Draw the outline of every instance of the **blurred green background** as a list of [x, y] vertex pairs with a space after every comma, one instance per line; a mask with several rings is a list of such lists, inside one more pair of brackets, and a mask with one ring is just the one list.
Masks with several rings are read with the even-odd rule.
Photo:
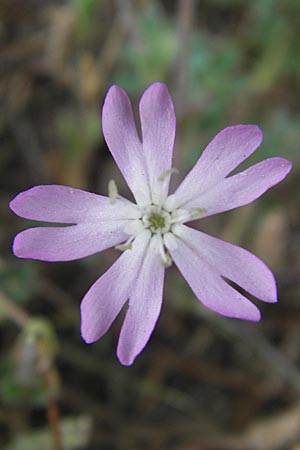
[[[300, 174], [300, 2], [296, 0], [203, 0], [68, 0], [0, 0], [0, 165], [1, 169], [0, 224], [0, 449], [13, 450], [300, 450], [300, 445]], [[107, 149], [101, 133], [101, 107], [107, 89], [115, 82], [127, 90], [137, 111], [138, 100], [143, 90], [156, 79], [167, 83], [176, 106], [177, 126], [174, 164], [181, 172], [173, 180], [175, 186], [197, 159], [205, 146], [221, 128], [238, 123], [255, 123], [261, 127], [265, 135], [263, 144], [247, 164], [275, 155], [286, 157], [294, 163], [294, 169], [287, 179], [254, 204], [197, 223], [200, 229], [246, 247], [267, 262], [276, 275], [279, 291], [279, 305], [259, 305], [264, 316], [260, 324], [242, 323], [217, 316], [202, 308], [174, 266], [168, 271], [162, 313], [149, 344], [131, 368], [122, 367], [116, 359], [115, 352], [121, 317], [100, 342], [88, 347], [80, 338], [79, 302], [90, 286], [116, 259], [118, 252], [114, 250], [69, 263], [46, 263], [16, 259], [11, 253], [11, 242], [16, 232], [31, 225], [10, 213], [7, 204], [17, 193], [36, 184], [59, 183], [106, 194], [108, 179], [115, 178], [122, 194], [128, 195], [127, 189]]]

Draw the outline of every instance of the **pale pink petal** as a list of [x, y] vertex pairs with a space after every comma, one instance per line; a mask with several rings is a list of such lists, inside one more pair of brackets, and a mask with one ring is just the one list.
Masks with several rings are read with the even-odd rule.
[[77, 225], [62, 227], [43, 227], [31, 228], [19, 233], [15, 238], [13, 245], [13, 251], [16, 256], [22, 258], [28, 258], [46, 261], [67, 261], [81, 258], [101, 251], [113, 246], [120, 244], [128, 239], [128, 235], [124, 233], [123, 228], [129, 221], [106, 221], [108, 222], [90, 223], [84, 223]]
[[147, 166], [153, 202], [158, 203], [161, 195], [165, 197], [167, 195], [170, 177], [167, 178], [165, 183], [157, 179], [166, 171], [170, 169], [171, 165], [175, 135], [176, 123], [176, 119], [172, 100], [166, 85], [160, 82], [155, 82], [149, 86], [142, 96], [139, 107], [142, 133], [143, 148]]
[[157, 236], [153, 236], [146, 253], [145, 258], [133, 290], [130, 294], [129, 305], [120, 335], [117, 352], [120, 362], [125, 365], [132, 364], [137, 355], [141, 352], [147, 343], [152, 333], [160, 313], [162, 301], [164, 274], [165, 270], [161, 262], [160, 257], [157, 251], [155, 240]]
[[150, 202], [150, 196], [148, 176], [146, 164], [141, 143], [137, 133], [136, 126], [130, 101], [125, 91], [119, 87], [114, 85], [109, 90], [106, 96], [102, 113], [102, 126], [105, 139], [111, 153], [128, 184], [138, 203], [146, 204]]
[[251, 125], [237, 125], [228, 127], [218, 133], [205, 149], [195, 165], [187, 175], [174, 194], [174, 206], [179, 207], [190, 200], [200, 195], [220, 182], [242, 162], [252, 154], [262, 142], [262, 132], [257, 126]]
[[116, 220], [131, 218], [136, 217], [136, 208], [131, 202], [120, 199], [116, 199], [115, 203], [111, 204], [108, 197], [103, 196], [88, 192], [78, 189], [60, 185], [40, 185], [27, 190], [17, 195], [10, 203], [10, 208], [18, 215], [28, 219], [48, 222], [72, 224], [82, 222]]
[[186, 226], [177, 227], [180, 231], [179, 236], [196, 252], [198, 256], [224, 277], [232, 281], [254, 296], [266, 302], [277, 302], [277, 292], [275, 279], [271, 271], [263, 262], [250, 252], [242, 248]]
[[245, 297], [229, 285], [223, 280], [219, 271], [208, 263], [193, 247], [192, 235], [188, 238], [188, 242], [180, 238], [177, 239], [177, 247], [175, 250], [174, 246], [167, 246], [173, 260], [197, 297], [206, 307], [224, 316], [254, 321], [260, 320], [260, 313], [257, 307]]
[[213, 188], [201, 195], [186, 203], [183, 207], [187, 209], [198, 208], [208, 210], [200, 216], [205, 217], [245, 205], [253, 201], [259, 197], [270, 188], [284, 179], [290, 171], [292, 166], [288, 160], [277, 157], [273, 157], [256, 164], [248, 169], [223, 180]]
[[[82, 301], [81, 306], [81, 331], [83, 339], [89, 344], [101, 338], [111, 325], [128, 298], [137, 277], [150, 237], [150, 232], [145, 232], [138, 236], [133, 243], [131, 249], [124, 252], [105, 274], [98, 279], [89, 290]], [[144, 319], [140, 318], [141, 322]]]

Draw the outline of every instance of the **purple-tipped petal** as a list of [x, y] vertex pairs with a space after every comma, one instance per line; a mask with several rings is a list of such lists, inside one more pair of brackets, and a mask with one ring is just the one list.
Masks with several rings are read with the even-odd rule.
[[108, 222], [90, 223], [85, 223], [73, 226], [59, 227], [43, 227], [31, 228], [19, 233], [15, 238], [13, 245], [13, 252], [17, 257], [35, 259], [46, 261], [68, 261], [78, 259], [101, 251], [124, 242], [129, 236], [123, 232], [124, 225], [129, 221], [118, 221]]
[[209, 191], [188, 202], [183, 207], [187, 209], [198, 208], [203, 208], [208, 211], [200, 217], [204, 217], [233, 209], [250, 203], [259, 197], [270, 188], [284, 179], [290, 171], [292, 166], [290, 162], [284, 158], [274, 157], [258, 163], [244, 171], [225, 179]]
[[[110, 268], [107, 272], [98, 279], [89, 290], [82, 301], [81, 306], [81, 331], [83, 339], [89, 344], [101, 338], [111, 325], [125, 303], [129, 296], [138, 274], [150, 237], [150, 233], [146, 232], [136, 238], [130, 250], [126, 250]], [[144, 319], [140, 318], [141, 322]]]
[[263, 301], [272, 303], [277, 301], [277, 292], [276, 283], [273, 275], [269, 268], [258, 258], [247, 250], [204, 233], [186, 226], [181, 226], [179, 235], [198, 255], [202, 259], [222, 276], [232, 281], [254, 296]]
[[138, 203], [149, 203], [150, 199], [149, 183], [147, 169], [142, 146], [137, 133], [136, 126], [130, 101], [125, 91], [119, 87], [114, 85], [109, 90], [106, 96], [102, 112], [102, 123], [103, 133], [107, 144], [112, 155], [128, 184]]
[[225, 282], [222, 278], [218, 270], [205, 261], [201, 255], [193, 248], [193, 235], [189, 235], [188, 242], [180, 238], [177, 241], [177, 249], [172, 246], [167, 247], [175, 263], [197, 297], [206, 307], [224, 316], [253, 321], [260, 321], [260, 313], [257, 307], [245, 297]]
[[228, 127], [218, 133], [205, 149], [195, 165], [185, 178], [176, 191], [175, 194], [176, 199], [175, 206], [179, 207], [208, 190], [221, 181], [240, 164], [254, 152], [261, 143], [262, 139], [262, 132], [257, 126], [251, 125], [237, 125]]
[[[160, 175], [171, 168], [171, 164], [174, 144], [176, 124], [176, 119], [172, 100], [166, 85], [160, 82], [155, 82], [149, 86], [142, 96], [139, 107], [142, 132], [142, 138], [144, 154], [146, 159], [153, 202], [158, 203], [160, 195], [167, 195], [169, 183], [169, 176], [163, 185], [158, 179]], [[163, 189], [164, 193], [158, 192]]]
[[88, 192], [78, 189], [60, 185], [40, 185], [27, 190], [17, 195], [10, 203], [10, 208], [18, 215], [28, 219], [48, 222], [72, 224], [76, 223], [92, 221], [101, 221], [127, 219], [134, 216], [134, 205], [127, 201], [123, 201], [117, 198], [114, 204], [110, 204], [108, 197], [103, 196]]
[[120, 335], [117, 352], [120, 362], [125, 365], [131, 365], [136, 357], [143, 349], [147, 343], [152, 333], [160, 313], [162, 301], [164, 274], [165, 270], [162, 264], [156, 248], [156, 235], [152, 238], [135, 285], [133, 290], [130, 295], [129, 306], [122, 328]]

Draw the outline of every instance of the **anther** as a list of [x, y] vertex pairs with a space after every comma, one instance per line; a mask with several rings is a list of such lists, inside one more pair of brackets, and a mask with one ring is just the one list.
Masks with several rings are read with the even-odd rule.
[[156, 236], [158, 249], [159, 253], [160, 254], [162, 263], [166, 269], [172, 265], [172, 260], [169, 254], [165, 249], [163, 242], [162, 236], [157, 234]]
[[204, 208], [192, 208], [190, 211], [190, 215], [191, 219], [194, 219], [199, 218], [208, 212], [208, 210]]
[[165, 254], [165, 259], [162, 261], [165, 268], [168, 268], [172, 266], [172, 259], [168, 253]]
[[169, 175], [174, 174], [179, 174], [179, 170], [175, 168], [170, 168], [172, 169], [169, 169], [165, 171], [158, 177], [158, 181], [162, 181], [162, 182], [166, 180]]
[[118, 195], [118, 191], [117, 186], [114, 180], [112, 178], [108, 183], [108, 193], [110, 204], [114, 204], [116, 200]]
[[131, 236], [125, 243], [115, 246], [115, 248], [116, 250], [125, 251], [129, 249], [131, 249], [132, 245], [131, 246], [133, 239], [134, 241], [134, 236]]

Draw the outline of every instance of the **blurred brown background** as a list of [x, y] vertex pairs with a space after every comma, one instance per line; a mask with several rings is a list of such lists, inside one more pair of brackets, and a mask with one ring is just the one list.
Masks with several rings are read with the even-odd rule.
[[[11, 450], [300, 450], [300, 180], [299, 175], [300, 153], [300, 2], [296, 0], [203, 0], [68, 0], [0, 0], [0, 165], [1, 169], [0, 224], [0, 448]], [[265, 136], [263, 144], [246, 165], [276, 154], [292, 160], [294, 169], [287, 179], [252, 205], [197, 223], [200, 229], [248, 248], [267, 262], [277, 276], [280, 302], [276, 305], [258, 304], [264, 316], [260, 324], [248, 324], [220, 317], [201, 306], [175, 268], [168, 270], [162, 314], [149, 344], [131, 368], [122, 367], [116, 359], [115, 352], [121, 317], [100, 342], [88, 347], [80, 338], [79, 305], [84, 293], [117, 257], [118, 251], [112, 250], [78, 261], [54, 264], [16, 259], [11, 253], [11, 242], [16, 232], [31, 224], [12, 215], [7, 204], [17, 193], [36, 184], [59, 183], [106, 194], [108, 179], [115, 178], [123, 195], [128, 193], [102, 137], [100, 114], [104, 95], [111, 84], [116, 83], [128, 91], [136, 109], [141, 92], [154, 80], [166, 81], [176, 106], [177, 130], [174, 164], [181, 172], [173, 181], [175, 186], [197, 159], [207, 143], [222, 127], [239, 123], [255, 123], [261, 127]]]

